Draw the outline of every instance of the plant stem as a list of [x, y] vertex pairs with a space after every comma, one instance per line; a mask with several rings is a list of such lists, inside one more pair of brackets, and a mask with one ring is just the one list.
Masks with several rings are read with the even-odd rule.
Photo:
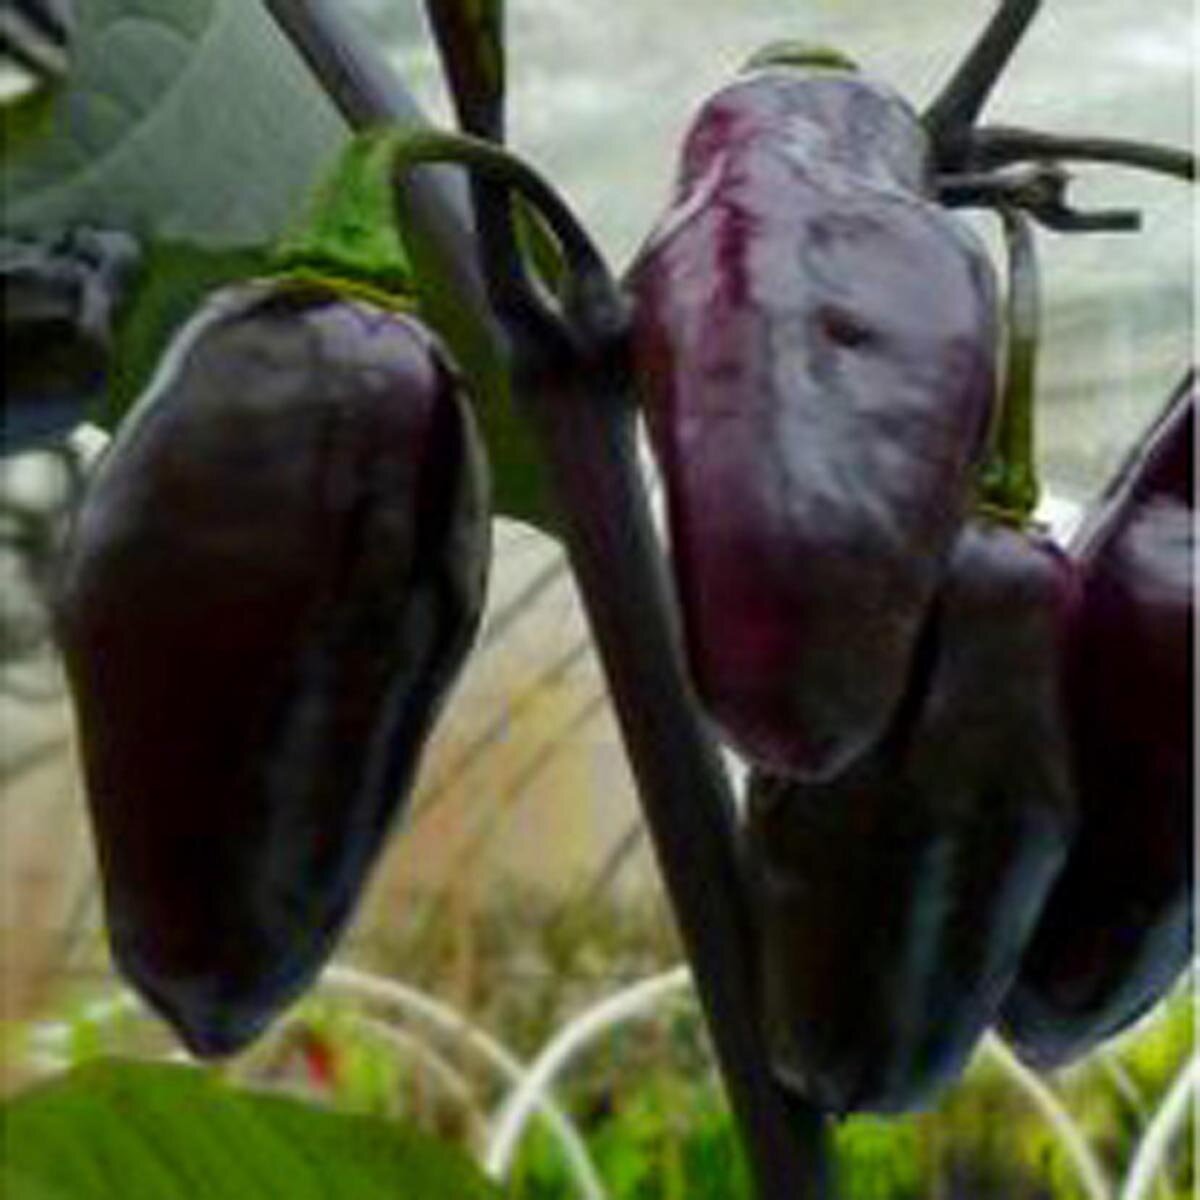
[[505, 105], [504, 0], [485, 0], [481, 3], [471, 3], [464, 0], [425, 0], [424, 8], [433, 33], [460, 127], [469, 134], [501, 144], [505, 141]]
[[1008, 168], [935, 176], [934, 188], [938, 201], [948, 207], [1020, 208], [1047, 228], [1066, 233], [1109, 232], [1136, 232], [1142, 224], [1138, 210], [1116, 209], [1080, 211], [1067, 206], [1064, 196], [1071, 177], [1059, 163], [1040, 161]]
[[[555, 188], [529, 166], [494, 143], [468, 135], [422, 130], [404, 134], [394, 145], [393, 160], [399, 183], [413, 166], [424, 162], [453, 163], [469, 168], [475, 181], [492, 184], [506, 214], [511, 210], [511, 192], [515, 190], [536, 210], [559, 242], [570, 277], [569, 317], [595, 333], [601, 329], [612, 331], [622, 322], [624, 307], [601, 252]], [[502, 275], [494, 259], [485, 257], [485, 270], [492, 302], [502, 316], [517, 306], [524, 312], [537, 311], [539, 324], [554, 325], [559, 320], [523, 287], [516, 287], [510, 275]], [[516, 254], [516, 245], [509, 226], [503, 234], [506, 247]], [[564, 329], [556, 337], [565, 337]]]
[[738, 861], [735, 805], [723, 763], [706, 728], [688, 682], [670, 589], [636, 457], [635, 410], [623, 377], [613, 325], [622, 318], [603, 259], [563, 201], [535, 172], [504, 151], [478, 139], [424, 132], [407, 136], [397, 147], [397, 169], [446, 156], [522, 192], [559, 238], [572, 280], [569, 325], [524, 302], [521, 293], [499, 288], [491, 297], [511, 341], [516, 375], [514, 392], [535, 430], [561, 512], [565, 545], [603, 666], [649, 827], [736, 1117], [746, 1140], [763, 1200], [822, 1200], [830, 1195], [822, 1115], [786, 1095], [772, 1074], [757, 1018], [753, 929], [747, 883]]
[[545, 452], [553, 488], [562, 505], [567, 549], [598, 649], [665, 882], [692, 968], [717, 1056], [763, 1200], [824, 1200], [831, 1194], [822, 1114], [788, 1096], [773, 1076], [757, 1017], [753, 928], [745, 877], [740, 865], [734, 801], [724, 766], [699, 712], [688, 679], [663, 562], [636, 459], [634, 412], [626, 394], [572, 368], [562, 374], [552, 369], [547, 375], [528, 379], [518, 391]]
[[969, 133], [966, 149], [967, 169], [982, 170], [1024, 160], [1074, 160], [1103, 162], [1127, 166], [1194, 182], [1197, 174], [1196, 156], [1190, 152], [1170, 147], [1124, 139], [1049, 134], [1017, 127], [986, 126]]
[[378, 124], [420, 125], [425, 123], [423, 115], [403, 84], [375, 47], [345, 15], [343, 7], [332, 0], [262, 0], [279, 27], [287, 36], [350, 126], [357, 130]]
[[939, 170], [948, 171], [960, 167], [964, 140], [977, 119], [1004, 69], [1040, 7], [1041, 0], [1001, 0], [999, 7], [949, 81], [923, 115], [923, 122], [928, 131]]
[[[444, 76], [448, 82], [460, 126], [466, 134], [502, 147], [506, 136], [506, 71], [503, 0], [482, 0], [473, 4], [463, 0], [425, 0], [425, 10], [439, 50]], [[515, 231], [510, 189], [492, 176], [473, 171], [469, 183], [474, 217], [490, 298], [499, 311], [529, 310], [543, 324], [552, 324], [555, 318], [531, 285]]]
[[998, 210], [1002, 222], [1009, 263], [1006, 310], [1007, 342], [1003, 391], [999, 421], [989, 458], [984, 468], [981, 495], [983, 502], [1017, 524], [1023, 524], [1035, 509], [1038, 498], [1034, 438], [1034, 416], [1036, 384], [1036, 363], [1040, 331], [1040, 286], [1033, 234], [1028, 218], [1014, 209], [1002, 206]]

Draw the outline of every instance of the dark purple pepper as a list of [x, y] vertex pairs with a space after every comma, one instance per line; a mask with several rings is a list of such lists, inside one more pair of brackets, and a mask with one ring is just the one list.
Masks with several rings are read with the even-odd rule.
[[687, 136], [675, 199], [631, 270], [635, 363], [650, 435], [664, 476], [673, 564], [691, 672], [702, 703], [732, 746], [759, 766], [808, 778], [830, 777], [866, 751], [883, 734], [904, 691], [917, 637], [965, 512], [994, 401], [997, 316], [992, 267], [974, 236], [924, 194], [928, 152], [918, 118], [897, 94], [848, 72], [775, 67], [739, 80], [707, 101]]
[[111, 946], [118, 966], [199, 1055], [237, 1051], [309, 984], [334, 947], [388, 831], [402, 811], [425, 739], [474, 637], [490, 558], [486, 469], [470, 412], [438, 343], [416, 320], [323, 287], [249, 283], [213, 297], [173, 341], [145, 397], [122, 425], [84, 501], [64, 563], [57, 607], [60, 640], [79, 722], [86, 787], [99, 852]]
[[1072, 751], [1082, 817], [1081, 832], [1046, 908], [1003, 1013], [1004, 1030], [1024, 1058], [1047, 1068], [1077, 1058], [1148, 1010], [1182, 973], [1192, 953], [1193, 831], [1194, 459], [1196, 388], [1194, 372], [1177, 389], [1167, 409], [1102, 498], [1073, 548], [1083, 582], [1083, 600], [1068, 648], [1066, 676]]
[[760, 920], [761, 988], [766, 1035], [777, 1075], [820, 1107], [836, 1113], [903, 1110], [925, 1105], [961, 1072], [980, 1037], [995, 1019], [1052, 883], [1062, 866], [1075, 824], [1057, 665], [1077, 593], [1070, 565], [1052, 543], [979, 518], [963, 527], [919, 647], [909, 689], [885, 739], [871, 754], [831, 782], [807, 783], [759, 774], [752, 776], [746, 827]]

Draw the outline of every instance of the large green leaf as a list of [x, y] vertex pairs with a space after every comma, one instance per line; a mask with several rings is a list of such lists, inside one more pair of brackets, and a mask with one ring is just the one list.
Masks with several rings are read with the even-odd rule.
[[81, 221], [124, 229], [143, 237], [221, 247], [260, 244], [277, 233], [345, 135], [342, 120], [259, 4], [241, 0], [79, 0], [67, 84], [57, 99], [49, 134], [0, 163], [0, 186], [6, 227], [16, 230], [50, 229]]
[[95, 419], [110, 427], [132, 403], [151, 373], [169, 336], [211, 288], [260, 269], [264, 248], [294, 216], [320, 172], [346, 136], [343, 121], [259, 4], [238, 0], [78, 0], [67, 83], [55, 94], [49, 113], [38, 113], [37, 136], [5, 141], [0, 168], [0, 209], [6, 230], [32, 234], [83, 224], [127, 230], [142, 240], [147, 258], [117, 330], [111, 384]]
[[282, 1096], [249, 1093], [226, 1084], [209, 1072], [188, 1067], [100, 1060], [12, 1099], [0, 1109], [0, 1192], [10, 1200], [300, 1200], [495, 1200], [499, 1195], [468, 1160], [450, 1148], [410, 1128], [372, 1118], [327, 1112]]

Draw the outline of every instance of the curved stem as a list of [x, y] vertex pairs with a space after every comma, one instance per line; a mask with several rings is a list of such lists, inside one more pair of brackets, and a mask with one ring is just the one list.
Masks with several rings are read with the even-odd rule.
[[1002, 205], [998, 210], [1002, 221], [1009, 263], [1006, 309], [1007, 338], [1002, 402], [996, 434], [982, 475], [981, 500], [1008, 518], [1022, 524], [1036, 508], [1038, 493], [1034, 452], [1034, 408], [1036, 388], [1036, 363], [1040, 331], [1040, 287], [1033, 233], [1028, 219], [1015, 209]]
[[1197, 176], [1197, 156], [1185, 150], [1127, 139], [1052, 134], [1017, 127], [985, 126], [971, 132], [967, 140], [964, 165], [973, 170], [982, 170], [1022, 161], [1050, 159], [1101, 162], [1127, 166], [1192, 182]]
[[958, 166], [966, 137], [1039, 8], [1041, 0], [1001, 0], [1000, 6], [946, 85], [922, 116], [931, 141], [935, 159], [944, 171]]
[[570, 276], [568, 317], [577, 317], [590, 334], [598, 336], [623, 325], [625, 307], [601, 252], [560, 194], [535, 170], [510, 153], [483, 139], [461, 134], [448, 134], [430, 130], [419, 130], [404, 134], [394, 147], [396, 173], [403, 175], [410, 167], [422, 163], [456, 163], [469, 169], [475, 175], [518, 192], [541, 216], [560, 243]]

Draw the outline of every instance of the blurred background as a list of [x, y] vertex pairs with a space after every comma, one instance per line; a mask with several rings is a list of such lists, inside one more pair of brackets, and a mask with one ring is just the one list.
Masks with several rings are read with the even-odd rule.
[[[426, 754], [411, 814], [376, 872], [338, 961], [420, 986], [528, 1055], [589, 1002], [678, 961], [678, 950], [609, 706], [570, 578], [555, 544], [518, 523], [499, 522], [488, 612], [476, 651]], [[668, 198], [678, 145], [695, 109], [757, 46], [786, 36], [838, 45], [920, 105], [936, 91], [993, 7], [987, 0], [930, 0], [918, 6], [837, 0], [783, 6], [775, 0], [509, 0], [511, 143], [558, 183], [619, 267], [628, 262]], [[8, 1091], [47, 1069], [39, 1029], [72, 1030], [72, 1054], [88, 1054], [109, 1037], [169, 1045], [152, 1021], [113, 1033], [89, 1005], [113, 990], [67, 707], [41, 601], [57, 532], [104, 438], [87, 428], [53, 450], [8, 457], [0, 465], [0, 780], [0, 1005], [4, 1020], [3, 1086]], [[1093, 497], [1194, 357], [1194, 206], [1188, 187], [1116, 168], [1082, 167], [1075, 197], [1080, 207], [1140, 207], [1143, 233], [1069, 238], [1042, 232], [1045, 332], [1038, 437], [1049, 516], [1065, 527]], [[1049, 0], [988, 112], [990, 121], [1193, 145], [1195, 20], [1185, 1]], [[591, 1053], [568, 1090], [617, 1196], [740, 1195], [745, 1187], [693, 1009], [684, 1005]], [[936, 1112], [900, 1122], [848, 1121], [840, 1137], [862, 1178], [852, 1196], [1085, 1196], [1043, 1112], [986, 1053], [969, 1078]], [[1116, 1174], [1192, 1046], [1191, 994], [1185, 989], [1116, 1048], [1053, 1083]], [[355, 0], [347, 6], [372, 31], [433, 121], [449, 124], [449, 110], [418, 4]], [[327, 1100], [415, 1112], [442, 1129], [465, 1129], [452, 1104], [430, 1102], [430, 1082], [398, 1068], [395, 1076], [347, 1075]], [[535, 1137], [527, 1148], [521, 1195], [567, 1195], [553, 1147]], [[336, 1004], [318, 996], [305, 1019], [343, 1045], [349, 1062], [371, 1039], [340, 1024]], [[1190, 1139], [1182, 1140], [1156, 1195], [1190, 1194]], [[262, 1070], [287, 1070], [288, 1042]], [[989, 220], [969, 218], [995, 244]]]

